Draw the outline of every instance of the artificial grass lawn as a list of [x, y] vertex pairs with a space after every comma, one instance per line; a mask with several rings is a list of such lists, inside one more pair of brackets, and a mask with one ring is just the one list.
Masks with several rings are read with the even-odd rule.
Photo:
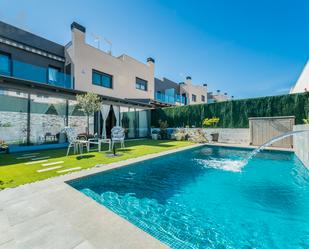
[[[56, 171], [77, 167], [84, 169], [93, 167], [99, 164], [107, 164], [132, 158], [143, 156], [143, 155], [156, 153], [190, 145], [193, 143], [186, 141], [171, 141], [149, 140], [126, 141], [126, 148], [122, 149], [117, 149], [117, 154], [121, 154], [123, 156], [115, 157], [108, 157], [106, 151], [107, 147], [102, 146], [102, 152], [98, 152], [96, 151], [88, 153], [84, 153], [82, 157], [78, 155], [74, 155], [72, 148], [70, 155], [66, 158], [66, 149], [61, 149], [42, 151], [38, 151], [39, 155], [36, 156], [39, 157], [49, 156], [48, 161], [42, 163], [48, 163], [62, 161], [65, 163], [43, 167], [41, 163], [26, 165], [31, 159], [15, 159], [28, 152], [16, 154], [0, 154], [0, 189], [16, 186], [64, 174], [72, 172], [58, 173]], [[37, 170], [50, 167], [56, 166], [60, 165], [63, 167], [49, 171], [38, 173]]]

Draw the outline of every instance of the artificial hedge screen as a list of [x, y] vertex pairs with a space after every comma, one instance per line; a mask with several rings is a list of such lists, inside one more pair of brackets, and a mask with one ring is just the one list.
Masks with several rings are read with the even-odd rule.
[[302, 93], [300, 94], [291, 94], [276, 96], [227, 101], [223, 102], [207, 104], [201, 104], [175, 107], [159, 108], [151, 110], [151, 125], [157, 127], [159, 120], [166, 121], [168, 122], [169, 127], [184, 127], [189, 126], [202, 127], [202, 119], [207, 118], [218, 117], [220, 120], [216, 127], [225, 128], [248, 128], [249, 126], [248, 117], [262, 117], [285, 116], [295, 116], [295, 124], [302, 124], [305, 117], [306, 119], [309, 112], [309, 93]]

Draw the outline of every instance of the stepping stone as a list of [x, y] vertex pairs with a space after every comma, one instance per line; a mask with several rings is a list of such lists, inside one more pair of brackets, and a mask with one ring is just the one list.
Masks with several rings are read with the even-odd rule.
[[41, 153], [26, 153], [28, 154], [24, 154], [21, 156], [26, 156], [35, 155], [39, 155]]
[[45, 166], [43, 167], [48, 166], [59, 164], [65, 163], [64, 162], [64, 161], [57, 161], [59, 162], [54, 162], [42, 164], [42, 166]]
[[69, 168], [64, 170], [57, 171], [57, 173], [62, 173], [66, 172], [73, 171], [81, 169], [81, 167], [77, 167], [73, 168]]
[[30, 155], [26, 156], [23, 156], [15, 158], [18, 160], [23, 159], [27, 159], [35, 157], [35, 155]]
[[55, 167], [46, 168], [38, 170], [36, 171], [40, 173], [43, 172], [50, 171], [56, 169], [62, 168], [62, 166], [53, 166]]
[[41, 160], [37, 161], [29, 162], [25, 163], [25, 165], [28, 165], [40, 163], [46, 162], [49, 160]]
[[50, 156], [47, 156], [43, 157], [31, 158], [31, 160], [37, 160], [46, 159], [50, 158]]

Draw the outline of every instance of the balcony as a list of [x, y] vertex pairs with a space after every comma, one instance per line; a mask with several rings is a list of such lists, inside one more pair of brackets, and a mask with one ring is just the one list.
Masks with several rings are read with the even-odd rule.
[[31, 81], [37, 83], [41, 83], [50, 85], [58, 87], [72, 89], [73, 87], [73, 77], [67, 74], [59, 72], [59, 70], [51, 67], [47, 68], [37, 66], [19, 61], [15, 60], [9, 60], [8, 64], [6, 60], [7, 65], [0, 65], [0, 76], [5, 76], [14, 78], [18, 79]]
[[185, 99], [186, 98], [182, 96], [177, 94], [173, 95], [168, 95], [158, 92], [156, 92], [155, 95], [155, 100], [165, 103], [166, 103], [174, 105], [178, 103], [179, 104], [184, 105], [186, 103]]

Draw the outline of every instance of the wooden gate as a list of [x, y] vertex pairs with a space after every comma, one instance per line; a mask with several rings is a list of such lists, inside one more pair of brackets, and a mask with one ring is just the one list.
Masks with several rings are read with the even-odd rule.
[[[268, 141], [274, 137], [293, 130], [293, 126], [295, 122], [295, 116], [282, 116], [280, 117], [255, 117], [249, 118], [250, 137], [251, 145], [255, 145], [258, 146]], [[272, 147], [291, 148], [293, 147], [293, 137], [288, 137], [276, 142], [271, 145]]]

